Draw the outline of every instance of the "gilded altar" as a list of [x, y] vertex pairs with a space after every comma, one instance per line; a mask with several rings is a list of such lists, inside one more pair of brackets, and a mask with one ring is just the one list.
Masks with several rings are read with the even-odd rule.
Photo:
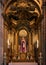
[[[8, 45], [7, 45], [7, 55], [10, 55], [6, 57], [9, 57], [9, 60], [12, 59], [13, 62], [20, 62], [21, 61], [21, 62], [26, 62], [26, 61], [34, 61], [34, 58], [33, 57], [34, 57], [34, 51], [31, 50], [35, 50], [33, 49], [33, 45], [31, 44], [31, 40], [30, 39], [31, 39], [31, 34], [24, 29], [21, 30], [16, 32], [15, 37], [14, 38], [12, 38], [14, 35], [13, 36], [9, 38], [9, 36], [11, 36], [11, 34], [8, 34], [8, 40], [7, 40], [7, 43]], [[11, 43], [11, 41], [13, 42], [15, 42], [14, 44], [13, 43]], [[15, 41], [13, 39], [15, 39]], [[11, 58], [10, 57], [11, 56]], [[12, 39], [12, 40], [11, 39]]]
[[40, 39], [40, 22], [42, 18], [42, 7], [41, 9], [42, 5], [42, 1], [32, 0], [33, 1], [28, 0], [24, 1], [26, 0], [18, 0], [20, 1], [16, 0], [12, 1], [13, 0], [9, 0], [4, 9], [3, 15], [4, 19], [4, 40], [5, 40], [3, 45], [4, 47], [4, 53], [6, 53], [7, 61], [8, 63], [12, 61], [13, 62], [35, 62], [33, 61], [38, 62], [38, 55], [40, 48], [40, 42], [41, 44]]

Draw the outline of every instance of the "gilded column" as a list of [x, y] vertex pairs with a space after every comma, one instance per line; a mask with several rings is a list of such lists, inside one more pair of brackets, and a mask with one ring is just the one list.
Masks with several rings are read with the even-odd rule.
[[31, 31], [31, 55], [34, 56], [34, 51], [33, 40], [33, 31]]
[[43, 51], [42, 50], [41, 38], [41, 31], [40, 26], [38, 30], [39, 42], [39, 52]]
[[12, 36], [11, 34], [12, 38], [11, 40], [12, 42], [12, 49], [13, 51], [14, 43], [14, 31], [12, 29]]
[[33, 50], [34, 52], [33, 47], [33, 33], [31, 31], [29, 34], [29, 52], [32, 56], [33, 54]]
[[30, 48], [31, 45], [31, 33], [29, 31], [29, 53], [30, 51], [31, 46]]
[[16, 39], [15, 37], [16, 41], [16, 55], [18, 51], [18, 36], [16, 31]]
[[7, 52], [7, 46], [8, 34], [7, 26], [4, 25], [4, 45], [3, 43], [4, 48], [4, 52]]

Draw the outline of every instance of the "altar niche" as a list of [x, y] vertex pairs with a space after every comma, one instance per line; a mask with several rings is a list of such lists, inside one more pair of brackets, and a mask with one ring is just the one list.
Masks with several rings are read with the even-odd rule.
[[[6, 53], [7, 60], [6, 61], [9, 63], [10, 62], [12, 61], [12, 62], [34, 62], [36, 60], [34, 59], [34, 49], [33, 48], [34, 46], [33, 46], [33, 42], [32, 43], [33, 39], [31, 34], [31, 31], [29, 31], [27, 28], [23, 28], [16, 31], [15, 29], [14, 30], [12, 29], [12, 30], [9, 30], [7, 29], [8, 34], [5, 32], [5, 38], [7, 34], [7, 37], [5, 41], [7, 42], [4, 44], [6, 46], [4, 47], [4, 54]], [[7, 40], [7, 41], [6, 40]], [[6, 48], [6, 49], [5, 49]]]
[[18, 39], [19, 51], [21, 53], [27, 53], [28, 49], [27, 49], [29, 45], [28, 44], [28, 34], [26, 30], [24, 29], [23, 29], [19, 31], [18, 35]]
[[[28, 30], [24, 28], [17, 30], [16, 35], [16, 42], [15, 47], [17, 48], [13, 48], [17, 50], [16, 51], [14, 57], [12, 59], [13, 62], [21, 62], [19, 61], [24, 62], [29, 62], [34, 61], [34, 57], [33, 59], [34, 55], [34, 53], [32, 52], [34, 52], [32, 44], [31, 43], [31, 39], [30, 41], [31, 37], [29, 30]], [[32, 47], [30, 47], [31, 45]]]
[[20, 61], [25, 61], [26, 59], [26, 58], [28, 51], [29, 47], [28, 49], [29, 45], [28, 39], [29, 41], [28, 37], [28, 33], [27, 30], [23, 29], [22, 29], [18, 31], [18, 52], [20, 57]]

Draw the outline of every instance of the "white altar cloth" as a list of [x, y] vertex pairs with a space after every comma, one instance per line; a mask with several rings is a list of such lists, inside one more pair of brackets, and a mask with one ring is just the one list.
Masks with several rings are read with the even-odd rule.
[[11, 63], [8, 64], [11, 65], [39, 65], [37, 63], [33, 62], [14, 62], [16, 63], [11, 62]]

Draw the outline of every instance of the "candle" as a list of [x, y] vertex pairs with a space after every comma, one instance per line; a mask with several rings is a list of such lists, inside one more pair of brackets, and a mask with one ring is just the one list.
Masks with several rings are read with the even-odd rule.
[[39, 41], [37, 39], [37, 49], [39, 46]]
[[7, 42], [8, 44], [8, 49], [10, 47], [10, 43], [9, 38]]

